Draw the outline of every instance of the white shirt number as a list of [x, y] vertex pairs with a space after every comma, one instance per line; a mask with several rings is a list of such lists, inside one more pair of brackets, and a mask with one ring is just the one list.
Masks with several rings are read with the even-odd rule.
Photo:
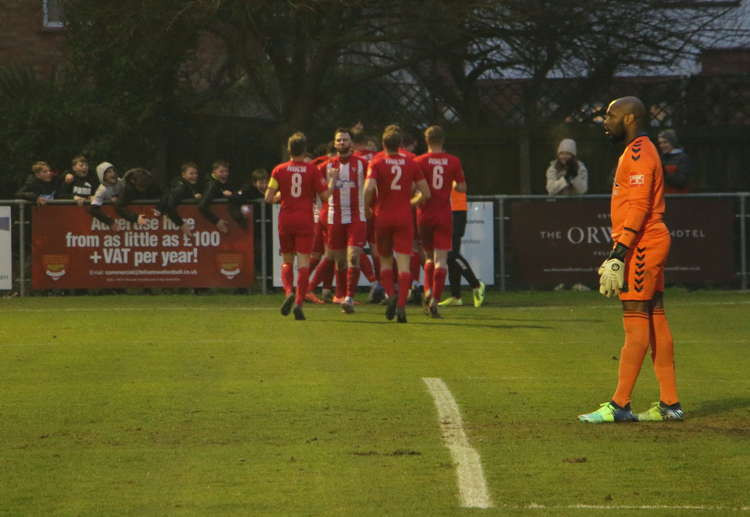
[[291, 193], [292, 197], [299, 198], [302, 193], [302, 175], [299, 173], [293, 173], [291, 176]]
[[433, 169], [433, 179], [432, 177], [433, 188], [436, 190], [441, 190], [444, 184], [444, 178], [443, 174], [445, 172], [443, 167], [437, 164]]
[[401, 186], [399, 183], [402, 174], [402, 170], [400, 166], [394, 165], [391, 169], [392, 174], [395, 174], [391, 184], [391, 190], [401, 190]]

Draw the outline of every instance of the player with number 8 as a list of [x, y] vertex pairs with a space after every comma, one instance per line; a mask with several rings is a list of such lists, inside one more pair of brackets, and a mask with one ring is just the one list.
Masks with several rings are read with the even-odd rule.
[[[265, 195], [265, 202], [273, 204], [277, 191], [280, 195], [281, 208], [278, 221], [279, 240], [283, 262], [281, 268], [281, 278], [286, 297], [281, 308], [282, 315], [288, 315], [294, 307], [295, 320], [305, 320], [302, 307], [307, 289], [309, 274], [309, 259], [312, 248], [314, 232], [313, 203], [316, 195], [324, 201], [328, 199], [328, 189], [325, 181], [315, 165], [305, 161], [306, 139], [305, 134], [297, 132], [288, 139], [288, 150], [291, 160], [274, 167]], [[293, 287], [293, 267], [295, 255], [297, 259], [297, 288], [295, 293]]]

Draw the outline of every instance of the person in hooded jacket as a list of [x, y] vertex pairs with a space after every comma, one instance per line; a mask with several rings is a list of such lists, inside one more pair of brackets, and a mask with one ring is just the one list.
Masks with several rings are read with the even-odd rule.
[[546, 190], [550, 196], [582, 195], [586, 193], [588, 189], [588, 172], [584, 163], [577, 158], [577, 147], [576, 142], [572, 139], [566, 138], [559, 143], [557, 151], [557, 158], [551, 162], [546, 172]]

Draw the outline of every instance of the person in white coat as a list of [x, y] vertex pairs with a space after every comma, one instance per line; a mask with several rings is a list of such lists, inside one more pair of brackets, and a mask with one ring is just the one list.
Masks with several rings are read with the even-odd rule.
[[546, 172], [546, 189], [549, 195], [553, 196], [576, 195], [586, 194], [588, 187], [588, 172], [584, 163], [577, 159], [577, 149], [576, 142], [572, 139], [566, 138], [559, 143], [557, 153], [557, 158], [551, 162]]

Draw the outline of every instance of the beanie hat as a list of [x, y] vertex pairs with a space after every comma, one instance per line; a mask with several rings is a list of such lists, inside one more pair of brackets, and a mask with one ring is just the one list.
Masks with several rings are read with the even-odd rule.
[[97, 175], [101, 183], [102, 182], [103, 184], [103, 178], [104, 174], [109, 168], [113, 168], [115, 166], [114, 165], [108, 162], [101, 162], [101, 163], [97, 165], [96, 170]]
[[658, 135], [658, 137], [662, 138], [669, 142], [673, 148], [679, 148], [679, 143], [676, 132], [672, 129], [666, 129], [668, 130], [661, 131]]
[[559, 144], [557, 151], [558, 156], [562, 152], [567, 152], [575, 156], [577, 155], [577, 149], [576, 142], [572, 139], [567, 138], [562, 140]]

